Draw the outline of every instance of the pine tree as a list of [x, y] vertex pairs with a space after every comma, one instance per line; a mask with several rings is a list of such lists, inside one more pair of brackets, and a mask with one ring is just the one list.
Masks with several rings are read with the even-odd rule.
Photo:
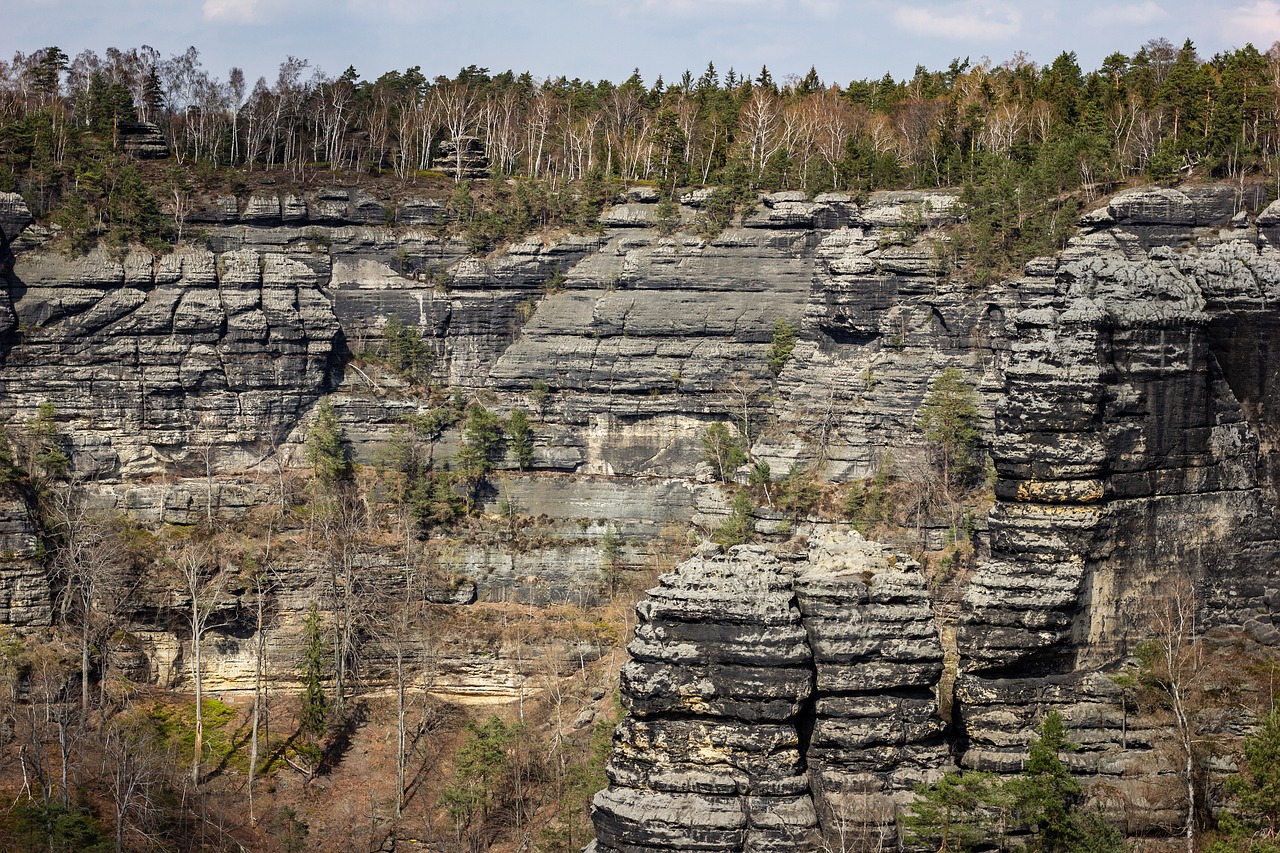
[[976, 453], [980, 438], [976, 392], [958, 368], [948, 367], [941, 372], [931, 384], [916, 421], [926, 440], [934, 446], [939, 459], [943, 487], [948, 493], [952, 485], [964, 485], [977, 469]]
[[327, 729], [327, 700], [323, 687], [323, 681], [326, 669], [326, 645], [317, 602], [313, 600], [309, 607], [303, 629], [303, 654], [300, 677], [303, 687], [300, 712], [300, 730], [309, 743], [313, 744], [323, 736]]
[[916, 797], [912, 800], [901, 820], [908, 841], [942, 851], [965, 851], [989, 842], [996, 830], [996, 808], [1001, 801], [1000, 786], [988, 772], [968, 771], [963, 773], [949, 773], [933, 785], [919, 785], [915, 790]]
[[307, 435], [307, 460], [312, 466], [316, 479], [322, 483], [330, 484], [351, 477], [352, 466], [344, 432], [338, 419], [332, 402], [326, 399], [319, 403], [315, 420]]
[[1039, 728], [1039, 736], [1032, 740], [1026, 765], [1020, 777], [1010, 783], [1014, 813], [1023, 822], [1035, 828], [1036, 834], [1030, 849], [1044, 853], [1055, 853], [1069, 851], [1075, 834], [1073, 814], [1081, 799], [1082, 788], [1059, 756], [1076, 748], [1066, 738], [1066, 727], [1060, 714], [1056, 711], [1048, 714]]
[[786, 320], [779, 318], [774, 325], [773, 335], [767, 355], [767, 363], [770, 370], [775, 376], [779, 375], [792, 354], [796, 345], [798, 329]]
[[522, 409], [516, 409], [510, 415], [505, 429], [509, 440], [509, 448], [520, 470], [524, 470], [532, 465], [534, 447], [531, 427], [528, 415]]
[[[1220, 818], [1219, 827], [1227, 836], [1229, 844], [1219, 845], [1230, 850], [1248, 851], [1252, 853], [1273, 853], [1280, 848], [1280, 711], [1272, 711], [1257, 730], [1245, 740], [1240, 772], [1227, 780], [1227, 790], [1235, 799], [1235, 807]], [[1215, 846], [1212, 853], [1218, 853], [1220, 846]]]

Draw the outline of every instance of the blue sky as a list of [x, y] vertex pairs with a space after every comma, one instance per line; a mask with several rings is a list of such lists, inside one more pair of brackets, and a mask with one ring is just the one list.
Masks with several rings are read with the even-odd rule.
[[1280, 0], [1044, 0], [1032, 3], [993, 0], [522, 0], [99, 0], [0, 0], [0, 59], [55, 44], [72, 56], [86, 48], [153, 46], [166, 56], [197, 46], [204, 68], [224, 80], [231, 65], [242, 67], [251, 84], [260, 74], [273, 81], [279, 63], [291, 54], [335, 77], [351, 64], [368, 80], [385, 71], [419, 65], [428, 76], [455, 74], [464, 64], [531, 72], [539, 79], [552, 75], [621, 81], [637, 66], [649, 84], [660, 73], [670, 82], [688, 68], [696, 77], [711, 59], [722, 75], [731, 67], [754, 74], [765, 64], [777, 80], [815, 66], [824, 83], [883, 76], [908, 77], [917, 64], [943, 69], [953, 57], [1005, 61], [1021, 50], [1043, 65], [1065, 50], [1075, 50], [1084, 68], [1095, 68], [1113, 50], [1131, 54], [1150, 38], [1165, 37], [1179, 45], [1190, 36], [1204, 56], [1251, 42], [1264, 51], [1280, 38]]

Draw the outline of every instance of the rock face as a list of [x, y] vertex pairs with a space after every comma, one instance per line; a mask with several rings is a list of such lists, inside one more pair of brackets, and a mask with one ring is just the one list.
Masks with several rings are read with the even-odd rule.
[[610, 788], [595, 799], [599, 851], [672, 850], [797, 850], [796, 839], [811, 839], [817, 820], [803, 774], [797, 718], [813, 689], [811, 658], [784, 564], [763, 550], [739, 546], [729, 556], [694, 558], [666, 577], [638, 609], [641, 621], [629, 650], [633, 659], [622, 672], [622, 696], [631, 715], [615, 735], [616, 750], [609, 766]]
[[46, 254], [19, 257], [11, 274], [23, 289], [15, 307], [20, 330], [6, 348], [0, 387], [4, 408], [13, 421], [45, 402], [54, 402], [61, 416], [76, 427], [71, 435], [77, 472], [104, 480], [134, 480], [171, 471], [203, 467], [200, 448], [217, 447], [217, 453], [280, 440], [328, 384], [338, 327], [331, 302], [319, 288], [318, 270], [285, 254], [247, 249], [220, 253], [186, 248], [155, 261], [131, 253], [122, 264], [100, 249], [74, 260]]
[[854, 535], [832, 535], [811, 544], [807, 560], [797, 574], [795, 589], [816, 671], [812, 733], [806, 753], [812, 795], [821, 818], [823, 839], [828, 849], [845, 849], [852, 844], [892, 838], [894, 816], [916, 784], [934, 781], [950, 763], [935, 689], [943, 673], [941, 634], [919, 563]]
[[[0, 195], [0, 417], [18, 435], [43, 401], [55, 403], [66, 450], [97, 503], [150, 523], [235, 517], [278, 499], [320, 398], [331, 399], [362, 461], [437, 401], [379, 365], [384, 329], [392, 316], [418, 333], [433, 358], [433, 380], [502, 413], [533, 412], [533, 470], [504, 459], [483, 504], [537, 520], [531, 535], [448, 542], [437, 601], [589, 602], [601, 583], [600, 539], [621, 533], [636, 556], [661, 550], [658, 537], [669, 522], [712, 529], [729, 510], [704, 458], [701, 436], [711, 422], [740, 425], [777, 478], [792, 470], [841, 484], [890, 466], [910, 479], [929, 462], [916, 418], [933, 376], [954, 366], [973, 384], [996, 477], [994, 508], [978, 525], [980, 564], [939, 599], [911, 560], [857, 539], [822, 538], [815, 519], [794, 520], [813, 541], [803, 556], [749, 549], [698, 558], [664, 580], [644, 607], [624, 685], [632, 716], [619, 731], [608, 790], [596, 801], [600, 849], [610, 851], [839, 849], [851, 834], [889, 844], [912, 785], [960, 765], [1016, 772], [1031, 730], [1047, 710], [1061, 709], [1082, 748], [1074, 767], [1132, 836], [1167, 835], [1178, 823], [1177, 779], [1155, 757], [1159, 730], [1134, 733], [1111, 675], [1149, 632], [1151, 605], [1177, 577], [1195, 585], [1203, 626], [1280, 643], [1275, 531], [1280, 475], [1280, 325], [1280, 209], [1234, 188], [1146, 189], [1120, 194], [1082, 219], [1081, 232], [1058, 256], [1033, 260], [1019, 277], [978, 292], [967, 286], [948, 232], [961, 213], [954, 193], [773, 194], [716, 237], [658, 233], [656, 192], [636, 187], [604, 215], [601, 235], [534, 236], [482, 258], [438, 229], [449, 217], [439, 199], [379, 199], [356, 187], [206, 198], [191, 212], [205, 243], [166, 255], [59, 254], [16, 196]], [[24, 500], [0, 509], [8, 545], [0, 565], [0, 622], [35, 625], [50, 619], [50, 586]], [[523, 659], [477, 642], [449, 650], [440, 689], [476, 696], [515, 696]], [[156, 625], [139, 627], [152, 678], [175, 683], [185, 668], [177, 637]], [[316, 579], [301, 557], [272, 639], [283, 660]], [[227, 634], [210, 668], [232, 684], [244, 673], [248, 641]], [[768, 361], [779, 322], [799, 329], [795, 351], [776, 376]], [[694, 223], [708, 192], [682, 197], [679, 222]], [[441, 460], [459, 446], [455, 427], [429, 449]], [[391, 557], [364, 553], [371, 577], [391, 573]]]
[[[1154, 611], [1175, 586], [1194, 590], [1204, 625], [1263, 644], [1276, 643], [1276, 474], [1270, 452], [1276, 435], [1275, 323], [1267, 307], [1280, 284], [1279, 217], [1267, 213], [1251, 224], [1231, 189], [1127, 192], [1083, 219], [1084, 230], [1058, 257], [1029, 263], [1025, 276], [983, 296], [984, 309], [950, 316], [919, 240], [895, 251], [858, 234], [859, 213], [819, 244], [820, 270], [804, 321], [811, 347], [788, 366], [782, 377], [792, 424], [802, 424], [814, 376], [843, 377], [830, 397], [854, 402], [850, 408], [827, 404], [838, 433], [863, 436], [862, 457], [827, 454], [828, 476], [863, 471], [874, 461], [876, 428], [915, 411], [900, 387], [893, 403], [868, 407], [865, 376], [924, 329], [908, 322], [889, 340], [891, 314], [929, 305], [938, 326], [926, 340], [987, 365], [979, 389], [990, 390], [997, 501], [989, 517], [990, 554], [960, 591], [958, 619], [933, 622], [932, 612], [947, 613], [909, 570], [902, 581], [883, 568], [862, 578], [821, 573], [825, 543], [788, 571], [813, 661], [816, 683], [795, 720], [813, 719], [812, 733], [801, 737], [801, 757], [825, 846], [798, 849], [847, 849], [848, 843], [892, 843], [895, 823], [913, 784], [959, 766], [1003, 772], [1020, 770], [1034, 728], [1048, 710], [1060, 710], [1081, 749], [1071, 761], [1094, 798], [1130, 836], [1156, 838], [1177, 834], [1187, 810], [1181, 780], [1160, 752], [1168, 733], [1131, 720], [1121, 686], [1112, 680], [1139, 641], [1152, 635]], [[648, 794], [644, 781], [611, 776], [612, 786], [596, 800], [598, 826], [610, 826], [620, 802], [641, 810]], [[944, 640], [958, 659], [950, 722], [941, 719], [931, 689], [939, 680]], [[666, 850], [665, 840], [637, 831], [619, 841], [616, 829], [602, 849]], [[623, 726], [617, 750], [625, 752], [629, 729]]]
[[620, 686], [629, 716], [615, 733], [608, 788], [594, 799], [599, 852], [684, 850], [755, 851], [813, 850], [891, 831], [895, 803], [917, 782], [934, 778], [945, 752], [933, 689], [942, 672], [942, 651], [919, 565], [851, 532], [815, 542], [808, 554], [782, 557], [759, 546], [737, 546], [726, 555], [695, 557], [664, 578], [637, 609], [640, 620]]

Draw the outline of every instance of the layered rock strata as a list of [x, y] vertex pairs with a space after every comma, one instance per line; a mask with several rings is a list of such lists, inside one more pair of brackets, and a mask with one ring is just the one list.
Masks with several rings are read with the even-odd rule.
[[[838, 632], [865, 631], [857, 604], [875, 600], [876, 584], [812, 583], [808, 568], [795, 567], [792, 584], [815, 664], [814, 729], [802, 752], [823, 835], [831, 850], [857, 830], [889, 844], [911, 785], [957, 765], [1011, 774], [1021, 769], [1027, 745], [1045, 712], [1060, 710], [1079, 749], [1069, 759], [1092, 798], [1129, 836], [1157, 839], [1178, 834], [1188, 807], [1169, 732], [1156, 717], [1135, 718], [1118, 675], [1138, 642], [1156, 632], [1155, 613], [1175, 590], [1195, 601], [1198, 625], [1263, 647], [1280, 642], [1276, 534], [1277, 373], [1273, 360], [1279, 328], [1270, 311], [1280, 287], [1280, 204], [1253, 218], [1243, 210], [1249, 201], [1228, 187], [1144, 191], [1123, 194], [1082, 220], [1082, 232], [1060, 255], [1028, 263], [1026, 274], [981, 298], [999, 318], [999, 336], [973, 325], [958, 340], [936, 332], [929, 338], [940, 353], [949, 347], [993, 368], [979, 390], [989, 391], [997, 501], [988, 520], [991, 554], [960, 587], [958, 618], [950, 628], [951, 608], [916, 584], [900, 592], [921, 614], [863, 646], [843, 644], [846, 655], [877, 648], [888, 657], [912, 646], [900, 680], [882, 680], [876, 660], [826, 667], [828, 672], [858, 675], [843, 682], [850, 695], [825, 696], [838, 681], [825, 679], [819, 602]], [[783, 372], [783, 388], [802, 366], [844, 361], [844, 394], [855, 406], [828, 405], [827, 428], [872, 433], [876, 422], [854, 423], [862, 411], [883, 419], [893, 408], [867, 406], [867, 366], [903, 341], [888, 337], [884, 318], [912, 299], [872, 256], [888, 247], [869, 243], [851, 227], [826, 235], [822, 245], [852, 247], [848, 260], [829, 261], [815, 287], [806, 321], [810, 347]], [[953, 638], [958, 665], [949, 726], [938, 717], [930, 692], [942, 654], [929, 637]], [[875, 463], [873, 455], [828, 460], [829, 475], [859, 474]], [[814, 393], [807, 374], [782, 406], [795, 406], [787, 423], [803, 423], [801, 395]], [[948, 619], [939, 627], [925, 618], [931, 606]], [[846, 439], [849, 447], [873, 448], [869, 437]], [[663, 849], [636, 835], [635, 850]], [[599, 816], [607, 821], [609, 798], [601, 798]], [[829, 803], [849, 808], [841, 818]]]
[[[658, 744], [614, 785], [619, 803], [646, 789], [715, 816], [721, 839], [773, 838], [738, 788], [710, 812], [661, 772], [661, 745], [671, 741], [691, 774], [698, 743], [714, 742], [723, 766], [786, 768], [780, 778], [809, 780], [784, 810], [808, 834], [812, 812], [828, 835], [841, 823], [892, 837], [888, 811], [899, 808], [911, 784], [962, 760], [965, 765], [1015, 771], [1032, 728], [1047, 709], [1063, 709], [1083, 749], [1077, 761], [1136, 836], [1169, 832], [1178, 809], [1167, 769], [1151, 758], [1159, 732], [1135, 734], [1107, 677], [1148, 631], [1150, 605], [1173, 575], [1196, 581], [1204, 624], [1277, 642], [1275, 556], [1280, 322], [1272, 314], [1280, 286], [1280, 205], [1252, 216], [1259, 199], [1231, 187], [1125, 192], [1082, 219], [1082, 232], [1060, 255], [1030, 263], [1023, 276], [979, 292], [966, 287], [948, 236], [958, 214], [953, 193], [876, 193], [858, 204], [845, 195], [770, 194], [735, 227], [711, 238], [655, 232], [656, 194], [638, 187], [603, 217], [603, 236], [535, 236], [487, 257], [470, 257], [462, 240], [441, 236], [445, 205], [428, 198], [384, 199], [351, 187], [209, 199], [190, 215], [207, 242], [165, 257], [56, 254], [15, 195], [0, 195], [1, 412], [18, 431], [44, 400], [54, 401], [68, 450], [100, 503], [150, 523], [236, 517], [277, 499], [319, 398], [333, 399], [361, 460], [433, 401], [377, 364], [382, 330], [393, 315], [419, 332], [434, 356], [434, 377], [504, 414], [518, 407], [534, 413], [534, 471], [501, 475], [484, 500], [539, 519], [526, 536], [451, 543], [440, 600], [588, 601], [601, 582], [598, 539], [621, 532], [640, 553], [669, 521], [714, 527], [728, 510], [702, 458], [701, 433], [711, 421], [767, 425], [752, 452], [778, 475], [805, 467], [836, 483], [870, 474], [893, 457], [900, 476], [923, 477], [927, 455], [915, 419], [932, 377], [957, 365], [975, 386], [996, 472], [996, 504], [988, 521], [991, 558], [960, 583], [954, 654], [960, 659], [952, 725], [942, 729], [929, 696], [939, 653], [924, 587], [877, 562], [869, 582], [848, 573], [822, 580], [818, 553], [774, 567], [804, 640], [814, 694], [779, 704], [761, 742], [725, 706], [639, 711], [626, 739]], [[31, 526], [15, 503], [0, 584], [10, 623], [47, 622], [49, 589]], [[519, 651], [486, 649], [480, 642], [453, 650], [450, 686], [477, 695], [515, 695], [524, 685]], [[296, 565], [278, 632], [280, 660], [315, 583], [313, 567]], [[183, 677], [177, 639], [157, 628], [151, 664], [166, 682]], [[768, 368], [776, 321], [799, 326], [799, 344], [778, 378]], [[214, 669], [243, 670], [245, 644], [228, 635]], [[713, 786], [760, 784], [763, 775], [720, 768]], [[682, 222], [696, 223], [705, 192], [684, 198]], [[459, 442], [453, 429], [432, 449], [442, 461]], [[390, 575], [392, 560], [370, 557], [369, 572]], [[663, 619], [695, 637], [697, 620]]]
[[629, 717], [617, 728], [609, 771], [610, 787], [595, 798], [593, 809], [600, 853], [681, 850], [734, 851], [806, 851], [865, 838], [891, 836], [894, 806], [915, 782], [932, 779], [945, 752], [932, 687], [942, 672], [942, 650], [918, 565], [852, 533], [817, 541], [807, 555], [782, 555], [758, 546], [739, 546], [722, 555], [695, 557], [664, 577], [637, 609], [640, 620], [620, 686]]

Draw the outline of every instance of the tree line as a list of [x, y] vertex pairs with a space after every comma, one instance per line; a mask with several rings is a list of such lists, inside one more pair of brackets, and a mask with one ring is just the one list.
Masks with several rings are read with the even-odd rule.
[[55, 46], [0, 61], [0, 188], [29, 192], [74, 157], [89, 133], [110, 148], [123, 122], [150, 121], [163, 128], [176, 159], [223, 167], [303, 169], [317, 163], [334, 170], [390, 172], [406, 180], [431, 167], [443, 141], [471, 135], [483, 141], [493, 175], [574, 182], [592, 173], [680, 185], [746, 182], [757, 187], [850, 190], [903, 186], [958, 186], [1006, 163], [1031, 163], [1049, 148], [1060, 189], [1124, 180], [1145, 172], [1159, 178], [1198, 166], [1220, 178], [1276, 162], [1280, 106], [1280, 46], [1263, 53], [1251, 45], [1203, 59], [1189, 39], [1180, 47], [1156, 38], [1129, 55], [1115, 52], [1094, 70], [1084, 70], [1070, 51], [1041, 67], [1021, 53], [1001, 64], [954, 59], [943, 71], [918, 66], [910, 79], [865, 79], [842, 85], [820, 79], [816, 70], [776, 82], [766, 67], [753, 77], [731, 70], [722, 77], [711, 62], [701, 75], [647, 84], [638, 70], [621, 83], [533, 76], [469, 66], [453, 77], [428, 78], [419, 66], [366, 79], [351, 66], [335, 78], [293, 55], [280, 64], [274, 81], [262, 77], [250, 85], [241, 68], [231, 68], [224, 80], [203, 67], [196, 47], [166, 58], [149, 46], [68, 55]]

